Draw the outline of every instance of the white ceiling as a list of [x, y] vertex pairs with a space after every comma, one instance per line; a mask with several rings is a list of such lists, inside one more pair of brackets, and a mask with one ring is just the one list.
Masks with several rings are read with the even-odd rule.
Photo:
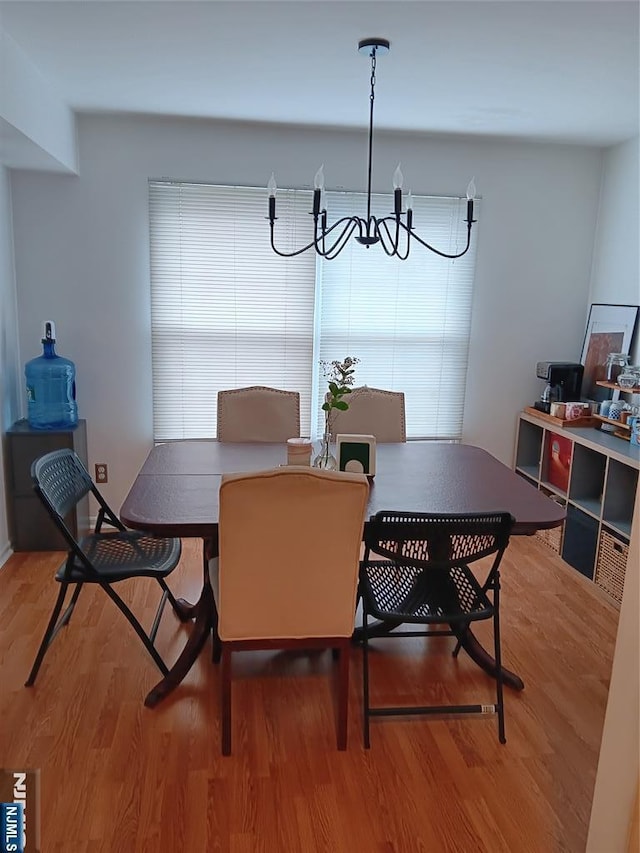
[[378, 35], [391, 39], [391, 53], [378, 59], [375, 127], [437, 133], [498, 136], [601, 145], [614, 144], [638, 135], [639, 73], [638, 0], [564, 0], [496, 0], [447, 0], [443, 2], [351, 0], [290, 0], [286, 2], [235, 0], [104, 2], [97, 0], [24, 2], [0, 2], [0, 24], [47, 79], [59, 97], [77, 111], [118, 111], [299, 124], [364, 127], [368, 122], [369, 60], [357, 54], [358, 39]]

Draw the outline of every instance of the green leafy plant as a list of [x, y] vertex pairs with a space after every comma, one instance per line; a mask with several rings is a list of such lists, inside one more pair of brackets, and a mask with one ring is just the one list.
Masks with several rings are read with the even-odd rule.
[[344, 411], [349, 408], [349, 404], [344, 398], [352, 392], [351, 388], [355, 380], [355, 366], [360, 360], [356, 357], [347, 356], [342, 362], [335, 360], [329, 362], [321, 360], [320, 364], [325, 377], [328, 381], [328, 390], [325, 396], [325, 401], [322, 405], [322, 409], [325, 413], [325, 431], [330, 433], [334, 412], [339, 411]]

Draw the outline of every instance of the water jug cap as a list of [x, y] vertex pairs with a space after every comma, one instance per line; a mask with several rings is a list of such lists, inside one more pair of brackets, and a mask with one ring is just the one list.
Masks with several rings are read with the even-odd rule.
[[43, 322], [43, 343], [47, 341], [55, 342], [56, 338], [55, 331], [55, 325], [54, 321], [48, 320]]

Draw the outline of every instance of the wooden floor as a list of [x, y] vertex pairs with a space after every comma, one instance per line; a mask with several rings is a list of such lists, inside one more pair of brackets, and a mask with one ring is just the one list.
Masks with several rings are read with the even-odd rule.
[[[182, 686], [154, 711], [143, 707], [144, 696], [157, 680], [157, 670], [123, 618], [102, 592], [84, 589], [70, 625], [54, 640], [34, 688], [23, 687], [58, 588], [53, 579], [60, 554], [15, 554], [0, 573], [0, 768], [40, 767], [42, 790], [42, 853], [171, 853], [217, 851], [281, 853], [374, 853], [579, 852], [584, 850], [605, 710], [618, 613], [592, 586], [535, 538], [514, 537], [503, 566], [503, 652], [506, 664], [524, 677], [525, 691], [506, 694], [507, 745], [499, 745], [494, 717], [439, 720], [420, 718], [373, 720], [371, 751], [363, 750], [360, 713], [361, 651], [353, 648], [348, 751], [336, 751], [331, 654], [327, 653], [247, 653], [234, 656], [233, 719], [233, 756], [220, 756], [218, 673], [206, 649]], [[493, 683], [463, 655], [454, 661], [450, 638], [377, 641], [372, 663], [374, 698], [378, 701], [493, 701]], [[193, 598], [198, 590], [201, 568], [199, 542], [185, 542], [183, 564], [170, 579], [176, 593]], [[189, 630], [167, 612], [157, 641], [163, 654], [173, 661]], [[157, 595], [147, 583], [125, 587], [126, 598], [150, 617]]]

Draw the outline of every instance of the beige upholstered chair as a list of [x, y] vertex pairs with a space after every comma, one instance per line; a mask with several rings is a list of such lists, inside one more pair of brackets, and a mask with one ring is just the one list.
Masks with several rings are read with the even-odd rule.
[[220, 490], [219, 529], [219, 556], [208, 563], [216, 610], [214, 634], [214, 661], [222, 660], [221, 674], [222, 708], [222, 753], [228, 755], [231, 750], [231, 656], [234, 651], [254, 649], [311, 648], [331, 648], [339, 651], [339, 672], [337, 737], [338, 749], [346, 749], [350, 639], [354, 629], [360, 546], [368, 497], [368, 482], [364, 475], [289, 466], [263, 472], [223, 475]]
[[300, 393], [261, 386], [252, 386], [243, 388], [220, 391], [217, 396], [217, 439], [222, 442], [283, 442], [292, 437], [300, 436]]
[[340, 433], [374, 435], [378, 443], [406, 441], [405, 410], [404, 393], [396, 392], [362, 386], [354, 389], [350, 395], [345, 398], [349, 405], [348, 410], [338, 413], [334, 418], [332, 429], [334, 436]]

